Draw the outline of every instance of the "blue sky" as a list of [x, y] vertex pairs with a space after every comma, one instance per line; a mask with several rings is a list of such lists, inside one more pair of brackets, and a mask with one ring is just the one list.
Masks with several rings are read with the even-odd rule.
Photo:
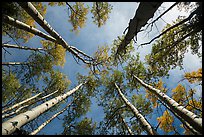
[[[80, 30], [79, 34], [76, 34], [70, 31], [72, 28], [71, 24], [68, 22], [68, 18], [67, 9], [64, 7], [54, 6], [56, 7], [47, 7], [47, 12], [45, 18], [48, 23], [67, 41], [67, 43], [81, 50], [89, 55], [93, 55], [93, 53], [97, 50], [98, 46], [111, 45], [114, 39], [122, 35], [129, 22], [130, 19], [134, 17], [137, 8], [139, 3], [133, 2], [121, 2], [114, 2], [110, 4], [113, 5], [113, 9], [108, 20], [105, 25], [99, 28], [92, 22], [92, 14], [89, 12], [87, 21], [85, 27]], [[82, 74], [86, 75], [88, 71], [85, 66], [82, 62], [78, 65], [73, 58], [71, 54], [67, 52], [66, 55], [66, 62], [63, 68], [59, 68], [61, 72], [67, 75], [71, 82], [70, 88], [74, 87], [77, 83], [76, 79], [76, 75], [78, 72]], [[186, 73], [195, 70], [203, 66], [202, 65], [201, 59], [198, 59], [197, 56], [193, 55], [192, 56], [190, 52], [185, 55], [184, 62], [184, 66]], [[175, 88], [179, 80], [181, 80], [184, 73], [184, 71], [177, 68], [170, 71], [170, 75], [169, 79], [164, 79], [165, 83], [170, 89]], [[63, 120], [54, 119], [51, 123], [46, 126], [39, 134], [54, 134], [63, 132], [62, 124]], [[87, 113], [87, 117], [91, 118], [95, 121], [98, 122], [103, 119], [103, 112], [102, 108], [98, 106], [95, 98], [92, 99], [91, 111]], [[27, 57], [29, 53], [25, 51], [8, 49], [12, 54], [12, 56], [7, 55], [7, 61], [21, 61]], [[175, 6], [173, 9], [162, 17], [166, 22], [171, 23], [180, 15], [187, 15], [189, 14], [183, 11], [179, 12]], [[156, 35], [159, 33], [153, 26], [153, 30], [148, 37], [144, 37], [146, 33], [140, 32], [137, 37], [139, 43], [147, 42]], [[151, 52], [151, 45], [147, 45], [142, 48], [137, 49], [136, 52], [140, 53], [141, 60], [144, 61], [145, 55]], [[41, 38], [35, 36], [27, 43], [22, 45], [32, 47], [39, 47], [41, 46], [40, 42]], [[156, 23], [160, 32], [166, 23], [160, 19], [157, 23]], [[174, 3], [170, 2], [162, 4], [162, 7], [169, 7]], [[158, 8], [162, 11], [156, 11], [154, 18], [158, 16], [163, 11], [162, 8]], [[45, 32], [38, 24], [37, 28], [42, 31]], [[64, 114], [60, 114], [59, 118], [63, 118]], [[91, 7], [92, 3], [87, 3]], [[4, 61], [3, 53], [2, 55], [3, 61]], [[201, 92], [197, 94], [200, 96]]]

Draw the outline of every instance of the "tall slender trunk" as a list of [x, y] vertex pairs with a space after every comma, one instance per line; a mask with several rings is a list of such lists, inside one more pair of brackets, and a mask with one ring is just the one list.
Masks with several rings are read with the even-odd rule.
[[6, 117], [8, 117], [12, 115], [16, 114], [21, 110], [26, 108], [32, 105], [37, 102], [49, 97], [59, 91], [60, 90], [56, 90], [56, 91], [45, 96], [40, 98], [33, 102], [25, 105], [21, 107], [10, 113], [2, 115], [2, 119]]
[[125, 126], [127, 130], [130, 135], [134, 135], [132, 131], [128, 125], [125, 121], [125, 119], [121, 116], [123, 115], [119, 114], [120, 118], [121, 118], [123, 123]]
[[71, 46], [69, 46], [65, 40], [53, 29], [43, 17], [32, 4], [31, 2], [18, 2], [18, 3], [32, 18], [46, 31], [53, 37], [56, 38], [57, 43], [61, 45], [67, 50], [75, 56], [82, 61], [87, 64], [92, 64], [91, 62], [86, 60], [80, 56], [79, 55], [79, 54], [83, 53], [82, 55], [87, 57], [93, 61], [93, 58], [92, 57], [87, 55], [83, 52], [77, 49], [77, 50]]
[[148, 135], [156, 135], [158, 134], [148, 122], [138, 110], [127, 100], [123, 94], [120, 89], [115, 82], [115, 86], [117, 89], [119, 94], [125, 103], [131, 110], [134, 114], [135, 116], [139, 121], [139, 122], [144, 130], [146, 131]]
[[134, 75], [133, 76], [142, 86], [146, 88], [151, 92], [156, 95], [159, 99], [167, 105], [173, 112], [177, 113], [177, 115], [181, 116], [184, 120], [190, 124], [195, 130], [201, 133], [202, 133], [202, 118], [199, 117], [193, 113], [177, 103], [176, 101], [172, 99], [168, 96], [159, 90], [154, 88], [151, 86], [145, 83], [140, 79]]
[[11, 65], [29, 65], [29, 63], [21, 62], [2, 62], [2, 65], [8, 65], [6, 66]]
[[18, 107], [23, 104], [33, 99], [34, 99], [42, 94], [43, 93], [38, 93], [40, 94], [37, 94], [25, 100], [23, 100], [23, 101], [16, 104], [8, 108], [3, 110], [2, 113], [4, 113], [11, 110], [16, 108], [17, 107]]
[[161, 2], [140, 2], [140, 3], [135, 14], [134, 18], [130, 20], [128, 27], [128, 32], [126, 34], [124, 39], [119, 46], [117, 50], [117, 54], [118, 53], [125, 50], [125, 48], [139, 31], [140, 31], [141, 28], [146, 25], [148, 20], [153, 17], [153, 16], [156, 11], [160, 6], [163, 3]]
[[34, 34], [46, 39], [47, 40], [49, 40], [53, 42], [56, 42], [56, 39], [51, 36], [48, 35], [33, 27], [26, 24], [11, 17], [6, 15], [3, 15], [3, 21], [6, 23], [18, 28], [23, 30]]
[[6, 121], [2, 124], [2, 135], [7, 135], [12, 134], [15, 130], [20, 128], [22, 126], [36, 118], [40, 115], [42, 114], [61, 101], [65, 99], [78, 90], [84, 83], [81, 83], [73, 89], [64, 94], [58, 96], [34, 108], [30, 110], [20, 114]]
[[11, 44], [2, 44], [2, 47], [11, 48], [15, 48], [19, 49], [28, 50], [41, 51], [39, 50], [45, 51], [45, 49], [41, 48], [32, 48], [24, 46], [20, 46]]
[[182, 119], [182, 117], [178, 115], [178, 114], [174, 112], [165, 104], [159, 100], [162, 105], [163, 105], [177, 117], [183, 124], [185, 126], [194, 134], [196, 135], [200, 135], [200, 133], [194, 129], [191, 125], [188, 124], [190, 123], [188, 123]]
[[35, 135], [40, 131], [49, 123], [59, 115], [63, 113], [76, 99], [75, 99], [70, 103], [63, 109], [57, 113], [55, 114], [49, 119], [39, 126], [37, 129], [30, 133], [30, 135]]

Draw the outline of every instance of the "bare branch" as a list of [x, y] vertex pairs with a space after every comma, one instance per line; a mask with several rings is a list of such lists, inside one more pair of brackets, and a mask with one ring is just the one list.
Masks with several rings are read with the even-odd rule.
[[150, 25], [151, 25], [161, 18], [161, 17], [169, 11], [179, 3], [180, 2], [176, 2], [171, 6], [164, 12], [154, 20], [150, 23], [149, 23], [145, 29], [146, 30], [149, 26]]
[[68, 2], [66, 2], [66, 4], [71, 10], [72, 11], [76, 14], [80, 16], [80, 17], [84, 17], [82, 15], [76, 12]]
[[[73, 54], [79, 59], [86, 64], [93, 64], [94, 62], [92, 63], [91, 61], [87, 61], [79, 55], [79, 53], [83, 54], [81, 52], [77, 53], [78, 51], [77, 52], [76, 48], [74, 52], [73, 47], [69, 46], [67, 42], [53, 29], [43, 17], [32, 4], [31, 2], [18, 2], [18, 3], [32, 18], [46, 31], [53, 37], [56, 38], [56, 42], [61, 45], [68, 51]], [[86, 55], [87, 57], [91, 59], [93, 57]], [[85, 54], [84, 52], [83, 55]]]
[[130, 42], [137, 34], [140, 30], [142, 27], [146, 25], [148, 20], [153, 17], [155, 12], [159, 7], [162, 3], [163, 2], [140, 2], [140, 4], [133, 19], [130, 19], [129, 26], [128, 25], [128, 30], [127, 34], [126, 34], [124, 39], [119, 46], [116, 53], [117, 54], [122, 51], [125, 52], [126, 48], [126, 47]]
[[141, 46], [144, 45], [150, 44], [152, 42], [156, 39], [160, 37], [172, 29], [188, 21], [196, 14], [197, 10], [196, 10], [190, 14], [187, 18], [172, 26], [167, 29], [157, 36], [153, 38], [153, 39], [146, 43], [140, 44]]

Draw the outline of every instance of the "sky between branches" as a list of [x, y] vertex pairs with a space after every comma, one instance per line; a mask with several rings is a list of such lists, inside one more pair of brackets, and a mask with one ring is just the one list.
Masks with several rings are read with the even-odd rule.
[[[114, 2], [110, 4], [113, 5], [113, 8], [109, 18], [105, 25], [99, 28], [93, 23], [91, 17], [92, 15], [89, 11], [85, 27], [81, 29], [78, 35], [70, 31], [72, 28], [71, 24], [68, 21], [68, 15], [66, 7], [56, 6], [52, 7], [48, 6], [47, 11], [45, 18], [48, 23], [71, 45], [75, 47], [92, 56], [99, 46], [110, 45], [112, 44], [113, 40], [117, 38], [117, 36], [121, 36], [128, 24], [130, 19], [134, 17], [137, 8], [140, 3], [132, 2], [121, 2]], [[85, 65], [83, 63], [77, 64], [70, 53], [66, 52], [66, 62], [63, 68], [59, 68], [62, 73], [66, 74], [71, 81], [70, 89], [77, 85], [76, 76], [78, 72], [84, 75], [87, 75], [88, 69], [85, 69]], [[171, 23], [179, 16], [187, 16], [190, 14], [183, 11], [178, 11], [177, 7], [175, 7], [162, 17], [164, 21], [160, 20], [156, 22], [157, 26], [160, 32], [162, 30], [166, 23]], [[190, 72], [199, 68], [203, 66], [200, 58], [199, 60], [196, 55], [192, 55], [189, 51], [185, 56], [183, 65], [186, 72]], [[169, 72], [170, 76], [169, 79], [163, 79], [166, 85], [168, 84], [168, 88], [172, 89], [176, 87], [179, 80], [181, 80], [184, 74], [184, 70], [180, 70], [177, 68]], [[58, 119], [55, 119], [49, 124], [41, 131], [37, 134], [60, 134], [63, 130], [62, 125], [63, 121]], [[102, 108], [98, 106], [95, 97], [92, 100], [91, 112], [87, 113], [86, 117], [90, 118], [94, 121], [99, 122], [103, 119], [103, 112]], [[7, 56], [6, 60], [5, 59], [2, 53], [2, 61], [15, 61], [19, 61], [26, 60], [29, 54], [27, 51], [12, 49], [7, 49], [13, 56]], [[154, 25], [152, 32], [151, 30], [149, 37], [143, 32], [138, 33], [137, 38], [138, 44], [146, 42], [152, 39], [158, 32]], [[21, 46], [36, 47], [41, 47], [40, 40], [42, 39], [36, 36]], [[141, 60], [144, 61], [145, 55], [151, 52], [151, 44], [135, 50], [139, 52]], [[164, 2], [159, 9], [160, 11], [156, 11], [153, 19], [160, 15], [164, 11], [162, 7], [166, 9], [172, 5], [173, 5], [173, 2]], [[197, 93], [197, 96], [201, 96], [201, 92], [201, 88], [197, 87], [200, 92]], [[37, 28], [42, 31], [45, 32], [38, 24]], [[61, 114], [58, 118], [62, 119], [65, 114]], [[87, 4], [91, 7], [92, 3], [90, 2]], [[148, 121], [151, 123], [156, 120], [151, 120], [153, 121]], [[134, 43], [134, 47], [138, 46]], [[67, 104], [65, 104], [60, 108], [62, 108]], [[6, 41], [3, 37], [3, 42]]]

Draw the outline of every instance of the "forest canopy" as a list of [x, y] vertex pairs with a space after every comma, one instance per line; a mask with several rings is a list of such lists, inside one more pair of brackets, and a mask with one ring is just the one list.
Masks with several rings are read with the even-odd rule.
[[202, 135], [202, 130], [202, 6], [202, 2], [134, 2], [130, 3], [108, 2], [2, 2], [2, 135], [121, 135]]

